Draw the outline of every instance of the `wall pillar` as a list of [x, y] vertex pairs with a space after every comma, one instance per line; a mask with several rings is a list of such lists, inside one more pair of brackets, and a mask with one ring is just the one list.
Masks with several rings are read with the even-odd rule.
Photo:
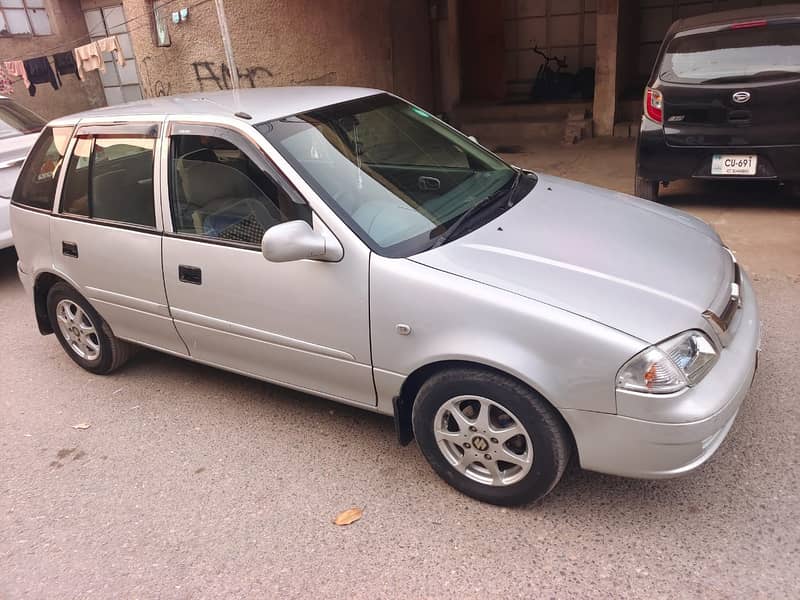
[[438, 26], [441, 96], [441, 111], [450, 114], [461, 98], [461, 89], [459, 19], [459, 0], [441, 0], [440, 7], [445, 9], [444, 18], [438, 21]]
[[619, 38], [620, 0], [598, 0], [596, 23], [596, 33], [597, 45], [596, 50], [595, 85], [593, 107], [593, 124], [594, 134], [600, 136], [612, 135], [615, 121], [616, 105], [618, 90], [617, 66], [618, 62]]

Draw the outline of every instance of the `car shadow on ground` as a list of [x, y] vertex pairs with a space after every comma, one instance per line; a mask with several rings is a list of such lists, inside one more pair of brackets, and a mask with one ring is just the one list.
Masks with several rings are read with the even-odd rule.
[[660, 190], [659, 201], [669, 206], [682, 209], [690, 209], [696, 207], [704, 207], [724, 209], [763, 208], [761, 209], [796, 211], [800, 208], [800, 196], [795, 195], [787, 188], [772, 182], [740, 181], [718, 181], [686, 180], [673, 182], [666, 187], [662, 186]]
[[[392, 477], [406, 479], [409, 485], [420, 485], [419, 478], [425, 478], [425, 485], [450, 498], [457, 498], [480, 507], [482, 503], [464, 497], [441, 480], [427, 464], [415, 442], [404, 449], [397, 444], [393, 421], [390, 417], [229, 372], [149, 350], [142, 350], [124, 367], [125, 377], [148, 379], [157, 369], [162, 377], [180, 382], [189, 382], [199, 390], [209, 391], [196, 401], [212, 403], [207, 407], [218, 411], [222, 407], [219, 403], [247, 403], [243, 407], [278, 428], [298, 424], [314, 427], [336, 438], [350, 438], [350, 447], [363, 445], [363, 461], [372, 462], [374, 458], [366, 458], [378, 447], [381, 451], [381, 461]], [[563, 511], [564, 504], [608, 507], [609, 517], [626, 511], [628, 516], [645, 514], [652, 507], [661, 506], [664, 495], [681, 497], [671, 512], [662, 514], [665, 522], [679, 522], [682, 510], [694, 511], [697, 504], [706, 509], [721, 501], [704, 480], [711, 473], [716, 482], [723, 480], [728, 487], [735, 487], [738, 475], [734, 470], [725, 468], [724, 454], [735, 451], [737, 433], [735, 426], [728, 439], [709, 465], [702, 466], [694, 473], [677, 479], [647, 480], [624, 478], [582, 470], [574, 457], [559, 485], [545, 500], [518, 508], [519, 510], [549, 513]]]
[[12, 247], [0, 250], [0, 289], [16, 284], [21, 285], [18, 279], [16, 266], [17, 260], [17, 256], [14, 248]]

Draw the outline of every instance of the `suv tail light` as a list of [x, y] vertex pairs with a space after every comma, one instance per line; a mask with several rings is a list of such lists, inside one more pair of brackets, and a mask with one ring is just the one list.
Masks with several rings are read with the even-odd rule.
[[660, 91], [648, 87], [646, 89], [644, 103], [644, 111], [647, 118], [659, 124], [663, 122], [663, 97]]

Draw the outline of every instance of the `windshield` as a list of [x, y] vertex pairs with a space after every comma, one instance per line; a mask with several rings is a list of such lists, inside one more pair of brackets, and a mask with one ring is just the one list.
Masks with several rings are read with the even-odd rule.
[[5, 139], [38, 132], [44, 127], [45, 123], [38, 115], [8, 99], [4, 99], [0, 98], [0, 139]]
[[430, 248], [438, 237], [468, 209], [507, 186], [511, 187], [516, 171], [492, 154], [422, 110], [387, 94], [379, 94], [260, 124], [256, 127], [370, 248], [385, 256], [407, 256]]
[[715, 32], [675, 37], [669, 44], [662, 64], [660, 76], [664, 81], [709, 83], [716, 82], [743, 82], [800, 76], [800, 24], [777, 25], [770, 24], [765, 26], [724, 30]]

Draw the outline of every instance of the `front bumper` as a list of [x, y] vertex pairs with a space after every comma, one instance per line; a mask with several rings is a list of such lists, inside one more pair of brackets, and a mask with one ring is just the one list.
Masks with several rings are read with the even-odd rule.
[[[800, 145], [780, 146], [672, 146], [667, 144], [662, 127], [643, 118], [637, 143], [636, 164], [637, 176], [650, 180], [667, 181], [694, 178], [705, 179], [736, 180], [800, 181]], [[757, 173], [753, 176], [711, 175], [711, 162], [714, 154], [758, 154]]]
[[643, 478], [664, 478], [677, 476], [695, 469], [711, 457], [723, 441], [731, 427], [754, 378], [757, 363], [760, 338], [760, 324], [756, 300], [750, 283], [745, 275], [744, 282], [747, 301], [743, 305], [737, 329], [730, 344], [722, 350], [718, 362], [702, 382], [673, 398], [641, 397], [640, 402], [674, 402], [685, 409], [686, 421], [659, 422], [619, 415], [576, 410], [561, 410], [572, 431], [576, 442], [581, 466], [586, 469], [615, 475]]

